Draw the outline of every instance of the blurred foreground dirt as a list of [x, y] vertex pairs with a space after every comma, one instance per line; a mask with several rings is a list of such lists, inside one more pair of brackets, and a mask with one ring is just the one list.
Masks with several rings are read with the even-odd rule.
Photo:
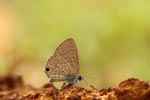
[[52, 84], [48, 83], [43, 86], [44, 87], [38, 88], [34, 88], [33, 86], [25, 85], [24, 84], [22, 79], [21, 76], [9, 75], [1, 77], [0, 78], [0, 100], [150, 100], [150, 85], [148, 82], [144, 82], [137, 79], [133, 78], [128, 79], [120, 83], [118, 87], [114, 88], [104, 89], [97, 89], [92, 86], [90, 90], [85, 89], [82, 87], [70, 85], [63, 89], [59, 90], [55, 88]]

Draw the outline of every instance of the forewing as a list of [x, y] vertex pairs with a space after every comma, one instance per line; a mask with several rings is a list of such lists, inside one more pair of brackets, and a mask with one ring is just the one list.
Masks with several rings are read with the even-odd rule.
[[70, 38], [66, 40], [59, 45], [56, 50], [54, 55], [59, 59], [67, 63], [69, 63], [67, 64], [71, 66], [67, 66], [66, 69], [72, 69], [70, 72], [70, 74], [78, 74], [79, 72], [79, 68], [78, 53], [77, 48], [75, 43], [73, 39], [71, 38]]

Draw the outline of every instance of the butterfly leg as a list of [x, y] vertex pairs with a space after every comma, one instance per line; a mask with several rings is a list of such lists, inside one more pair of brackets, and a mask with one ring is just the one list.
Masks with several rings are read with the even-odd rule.
[[63, 89], [67, 87], [74, 85], [72, 84], [63, 83], [62, 87], [61, 88]]
[[50, 84], [54, 86], [53, 82], [55, 81], [52, 79], [49, 81]]
[[61, 86], [62, 89], [66, 87], [67, 86], [66, 83], [63, 83], [62, 88]]
[[51, 79], [49, 82], [51, 83], [49, 84], [53, 84], [53, 82], [58, 82], [58, 80]]
[[52, 83], [55, 82], [55, 81], [56, 80], [52, 79], [48, 82]]

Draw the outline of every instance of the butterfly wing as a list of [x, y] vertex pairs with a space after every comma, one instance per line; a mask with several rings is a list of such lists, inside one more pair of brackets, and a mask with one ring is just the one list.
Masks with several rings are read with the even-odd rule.
[[48, 69], [50, 70], [45, 73], [49, 76], [48, 77], [52, 78], [56, 78], [57, 75], [57, 79], [59, 77], [64, 77], [65, 75], [69, 75], [73, 74], [75, 75], [79, 73], [79, 68], [78, 53], [77, 48], [73, 39], [71, 38], [70, 38], [66, 40], [59, 45], [56, 49], [54, 55], [49, 58], [46, 64], [46, 67], [50, 68]]

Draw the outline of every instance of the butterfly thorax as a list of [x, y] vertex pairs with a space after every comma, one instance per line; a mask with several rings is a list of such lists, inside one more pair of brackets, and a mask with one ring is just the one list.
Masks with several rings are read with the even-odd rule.
[[72, 74], [64, 76], [66, 77], [65, 81], [70, 84], [74, 84], [78, 82], [79, 81], [83, 80], [82, 76], [81, 75], [77, 75]]

